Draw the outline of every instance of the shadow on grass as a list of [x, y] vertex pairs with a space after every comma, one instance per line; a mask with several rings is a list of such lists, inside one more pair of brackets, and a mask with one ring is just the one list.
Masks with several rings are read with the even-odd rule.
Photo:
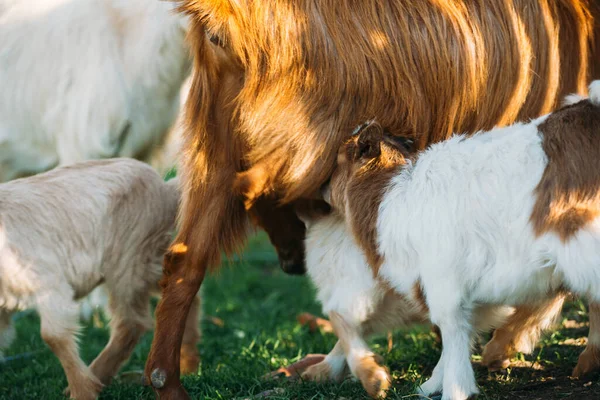
[[[184, 384], [194, 399], [245, 399], [262, 398], [288, 400], [295, 399], [367, 399], [360, 385], [350, 378], [339, 384], [321, 384], [280, 380], [260, 380], [261, 375], [298, 360], [310, 353], [326, 353], [334, 346], [335, 338], [332, 334], [312, 333], [297, 324], [296, 316], [304, 311], [320, 316], [320, 305], [316, 303], [313, 288], [307, 277], [287, 276], [280, 271], [274, 254], [263, 233], [252, 239], [244, 256], [227, 263], [214, 275], [207, 278], [203, 286], [203, 307], [201, 355], [203, 363], [198, 374], [184, 378]], [[574, 322], [546, 337], [533, 355], [520, 358], [517, 366], [504, 373], [492, 374], [474, 363], [483, 399], [600, 399], [600, 386], [598, 375], [582, 382], [567, 378], [584, 347], [572, 345], [587, 335], [586, 314], [580, 302], [573, 302], [565, 310], [565, 319]], [[9, 357], [24, 355], [0, 365], [0, 399], [65, 399], [62, 395], [66, 380], [58, 361], [40, 339], [37, 314], [26, 314], [16, 322], [19, 337], [5, 354]], [[429, 376], [440, 354], [440, 347], [428, 327], [416, 327], [412, 330], [395, 332], [392, 351], [387, 353], [387, 339], [382, 336], [371, 340], [372, 348], [384, 357], [393, 375], [394, 383], [389, 399], [413, 398], [414, 389]], [[105, 317], [95, 323], [84, 324], [80, 342], [82, 358], [89, 363], [109, 340]], [[101, 399], [153, 399], [152, 391], [137, 384], [116, 381], [103, 391]], [[152, 339], [151, 331], [143, 337], [123, 371], [142, 370]], [[539, 367], [531, 368], [532, 363]]]

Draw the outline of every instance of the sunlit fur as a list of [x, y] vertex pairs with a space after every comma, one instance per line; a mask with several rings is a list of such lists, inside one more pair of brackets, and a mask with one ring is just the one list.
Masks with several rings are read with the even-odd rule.
[[[102, 385], [107, 384], [130, 355], [142, 334], [152, 327], [149, 298], [157, 291], [162, 269], [162, 257], [171, 239], [180, 196], [176, 179], [166, 183], [151, 167], [129, 158], [76, 164], [0, 185], [0, 331], [0, 345], [9, 346], [5, 333], [11, 333], [10, 313], [34, 307], [40, 315], [42, 337], [59, 359], [66, 373], [71, 396], [76, 399], [95, 399]], [[101, 283], [105, 284], [109, 299], [111, 335], [109, 343], [88, 368], [78, 356], [76, 336], [79, 329], [77, 301]], [[196, 343], [199, 338], [197, 312], [191, 314], [186, 331], [189, 357], [197, 359]]]
[[[277, 246], [280, 256], [303, 246], [304, 229], [288, 229], [299, 221], [293, 212], [272, 212], [276, 205], [315, 195], [330, 176], [335, 164], [335, 151], [353, 128], [367, 119], [376, 118], [394, 134], [417, 136], [417, 149], [446, 138], [453, 132], [472, 132], [549, 112], [563, 95], [574, 92], [585, 94], [587, 79], [600, 73], [589, 61], [598, 57], [599, 41], [591, 41], [599, 29], [597, 4], [582, 0], [422, 0], [373, 0], [332, 2], [300, 0], [180, 0], [180, 9], [191, 17], [190, 41], [194, 58], [192, 85], [186, 108], [186, 130], [183, 140], [181, 171], [183, 194], [179, 230], [175, 242], [187, 244], [187, 252], [165, 263], [164, 295], [157, 309], [157, 328], [145, 372], [148, 378], [157, 367], [167, 372], [166, 385], [158, 391], [164, 396], [186, 396], [178, 380], [176, 349], [188, 306], [209, 267], [218, 267], [221, 254], [234, 252], [242, 246], [247, 231], [248, 215], [264, 214], [258, 219], [271, 237], [281, 238]], [[264, 202], [260, 211], [252, 203]]]
[[[589, 40], [592, 36], [593, 20], [587, 2], [575, 0], [449, 1], [342, 1], [331, 7], [309, 1], [256, 1], [184, 0], [181, 7], [193, 17], [194, 56], [199, 60], [218, 65], [203, 34], [204, 29], [221, 38], [229, 58], [235, 59], [244, 72], [243, 85], [235, 101], [239, 127], [250, 147], [244, 157], [250, 166], [261, 163], [273, 170], [270, 184], [288, 200], [309, 194], [326, 179], [334, 163], [330, 149], [338, 147], [343, 136], [331, 132], [348, 132], [361, 121], [375, 117], [394, 134], [418, 135], [420, 147], [446, 138], [453, 132], [470, 132], [512, 122], [516, 119], [545, 114], [558, 104], [561, 93], [585, 92], [589, 76]], [[198, 62], [196, 70], [196, 98], [204, 97], [204, 93], [218, 88], [210, 79], [210, 67]], [[201, 135], [208, 121], [193, 113], [190, 127], [194, 135]], [[189, 110], [198, 111], [194, 101]]]
[[[588, 161], [597, 159], [599, 138], [600, 102], [596, 101], [600, 87], [596, 81], [590, 87], [590, 99], [527, 123], [498, 128], [469, 137], [457, 135], [446, 141], [433, 145], [411, 162], [398, 166], [397, 174], [388, 181], [386, 192], [377, 210], [377, 250], [384, 259], [378, 274], [401, 293], [418, 283], [423, 287], [432, 322], [440, 327], [444, 347], [441, 358], [430, 379], [421, 388], [426, 395], [442, 390], [444, 400], [466, 399], [478, 391], [470, 362], [470, 342], [474, 306], [481, 304], [535, 305], [567, 289], [596, 303], [600, 302], [600, 220], [596, 218], [578, 226], [571, 236], [565, 237], [559, 227], [549, 226], [541, 232], [536, 226], [534, 209], [547, 190], [554, 190], [554, 186], [538, 185], [543, 180], [561, 182], [560, 170], [546, 168], [557, 161], [548, 157], [555, 155], [561, 138], [571, 151], [572, 159]], [[351, 196], [331, 192], [331, 197], [341, 210], [354, 210], [354, 197], [360, 195], [358, 191]], [[350, 173], [347, 186], [340, 182], [346, 175], [337, 173], [331, 183], [332, 191], [345, 191], [355, 177]], [[585, 182], [600, 182], [598, 168], [591, 171], [579, 171]], [[565, 125], [549, 138], [548, 123], [557, 119]], [[587, 198], [598, 198], [598, 186], [580, 187]], [[346, 218], [353, 218], [359, 210], [345, 213]], [[352, 163], [341, 164], [345, 170], [353, 169]], [[355, 231], [361, 227], [349, 224]], [[342, 204], [334, 199], [344, 198]], [[585, 116], [585, 122], [576, 116]]]
[[[386, 282], [373, 277], [372, 271], [362, 250], [356, 243], [347, 228], [343, 218], [336, 214], [316, 219], [302, 218], [307, 223], [306, 254], [307, 272], [317, 289], [317, 297], [323, 306], [323, 312], [330, 315], [334, 314], [333, 322], [339, 341], [323, 362], [309, 367], [302, 377], [309, 380], [327, 380], [340, 381], [343, 377], [347, 363], [353, 375], [360, 379], [365, 390], [374, 398], [385, 396], [385, 390], [391, 382], [391, 378], [386, 368], [373, 360], [377, 358], [365, 341], [370, 335], [401, 327], [405, 327], [413, 323], [422, 323], [428, 321], [428, 311], [419, 295], [418, 289], [401, 293], [391, 289]], [[478, 329], [485, 330], [497, 326], [512, 312], [512, 307], [487, 307], [477, 310], [476, 323]]]
[[55, 166], [84, 160], [122, 156], [150, 160], [156, 147], [161, 145], [178, 112], [180, 87], [190, 70], [191, 60], [185, 40], [188, 19], [174, 12], [172, 3], [148, 0], [0, 0], [0, 137], [0, 182], [47, 170]]

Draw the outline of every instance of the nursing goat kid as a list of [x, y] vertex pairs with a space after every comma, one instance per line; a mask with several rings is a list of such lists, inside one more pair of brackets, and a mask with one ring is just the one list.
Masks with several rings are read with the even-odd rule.
[[[336, 170], [324, 195], [334, 209], [343, 216], [352, 235], [364, 252], [375, 276], [383, 280], [400, 294], [409, 294], [415, 286], [420, 287], [432, 322], [440, 327], [443, 344], [442, 355], [429, 380], [421, 386], [421, 393], [428, 396], [441, 391], [443, 400], [467, 399], [478, 391], [470, 361], [470, 346], [476, 309], [481, 305], [537, 305], [566, 290], [589, 299], [593, 303], [600, 303], [600, 127], [600, 81], [594, 81], [589, 88], [590, 97], [529, 122], [478, 133], [473, 136], [456, 135], [411, 159], [401, 142], [386, 134], [377, 123], [369, 124], [340, 148]], [[335, 314], [331, 321], [339, 335], [346, 328]], [[598, 338], [590, 335], [589, 346], [598, 354]]]
[[[369, 395], [374, 398], [384, 397], [392, 380], [380, 357], [372, 352], [365, 340], [370, 335], [416, 323], [428, 322], [428, 312], [420, 286], [416, 284], [400, 292], [374, 275], [363, 252], [356, 243], [344, 220], [336, 212], [327, 216], [314, 218], [302, 217], [307, 226], [306, 249], [306, 262], [307, 272], [317, 288], [317, 297], [322, 304], [324, 313], [329, 314], [332, 324], [339, 339], [335, 346], [322, 362], [309, 367], [302, 375], [303, 379], [319, 381], [341, 381], [348, 366], [353, 375], [358, 378]], [[476, 326], [481, 330], [488, 330], [501, 324], [513, 311], [511, 307], [495, 306], [478, 306]]]
[[181, 87], [190, 70], [191, 59], [185, 39], [188, 27], [188, 17], [176, 14], [172, 3], [158, 0], [0, 0], [0, 145], [0, 182], [45, 171], [57, 166], [86, 160], [116, 157], [130, 157], [152, 162], [178, 114]]
[[[41, 337], [59, 359], [65, 372], [71, 397], [78, 399], [94, 399], [129, 357], [141, 335], [152, 327], [149, 299], [152, 293], [158, 293], [163, 257], [173, 234], [180, 195], [176, 179], [165, 183], [149, 165], [130, 159], [115, 159], [74, 164], [31, 177], [15, 180], [0, 186], [0, 343], [8, 347], [7, 338], [13, 336], [10, 315], [17, 310], [35, 308], [41, 317]], [[109, 295], [111, 337], [109, 343], [88, 368], [79, 357], [76, 342], [79, 315], [77, 301], [103, 282]], [[186, 324], [181, 357], [181, 369], [185, 372], [197, 369], [199, 361], [196, 346], [199, 339], [199, 300], [196, 296]]]

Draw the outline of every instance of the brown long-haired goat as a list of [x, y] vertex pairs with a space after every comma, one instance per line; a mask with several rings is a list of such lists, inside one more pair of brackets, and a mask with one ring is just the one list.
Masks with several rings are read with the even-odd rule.
[[[139, 338], [152, 326], [149, 297], [159, 289], [158, 284], [162, 272], [161, 261], [171, 239], [180, 196], [176, 180], [165, 183], [149, 165], [131, 159], [115, 159], [103, 161], [92, 161], [55, 169], [49, 172], [0, 185], [0, 345], [8, 346], [8, 341], [1, 339], [11, 335], [10, 314], [20, 309], [35, 308], [41, 317], [41, 337], [59, 359], [65, 372], [71, 397], [80, 400], [95, 399], [103, 386], [108, 383], [131, 354]], [[76, 339], [79, 315], [77, 301], [103, 282], [109, 297], [110, 321], [111, 332], [110, 341], [88, 368], [79, 357]], [[197, 370], [199, 360], [196, 345], [199, 338], [199, 298], [195, 296], [186, 326], [181, 362], [184, 373]]]
[[[453, 132], [471, 132], [547, 113], [553, 109], [562, 95], [573, 92], [584, 93], [590, 76], [599, 76], [598, 65], [589, 61], [600, 54], [596, 19], [600, 14], [598, 1], [583, 0], [408, 0], [320, 1], [296, 0], [181, 0], [181, 10], [191, 16], [191, 45], [195, 60], [192, 86], [186, 107], [187, 127], [183, 145], [182, 180], [184, 190], [179, 232], [170, 256], [166, 258], [163, 296], [157, 310], [157, 329], [145, 372], [164, 399], [188, 398], [178, 379], [178, 348], [190, 304], [209, 266], [218, 266], [221, 252], [230, 253], [241, 247], [247, 231], [248, 216], [266, 230], [277, 249], [283, 266], [295, 272], [303, 269], [303, 242], [305, 228], [292, 209], [295, 200], [312, 197], [332, 173], [336, 150], [353, 127], [373, 117], [395, 135], [415, 135], [417, 150], [448, 137]], [[536, 309], [526, 315], [538, 315]]]

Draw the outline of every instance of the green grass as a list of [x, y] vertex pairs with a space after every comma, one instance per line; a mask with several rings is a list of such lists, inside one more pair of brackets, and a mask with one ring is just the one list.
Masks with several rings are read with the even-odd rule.
[[[263, 374], [295, 361], [310, 353], [326, 353], [336, 341], [332, 334], [311, 333], [296, 322], [296, 316], [303, 311], [320, 315], [320, 307], [315, 301], [313, 288], [306, 277], [288, 276], [279, 271], [275, 255], [262, 234], [252, 239], [242, 260], [228, 263], [214, 276], [207, 278], [203, 286], [203, 336], [201, 346], [202, 365], [198, 375], [184, 377], [184, 384], [193, 398], [204, 399], [362, 399], [366, 397], [360, 385], [350, 378], [340, 384], [322, 384], [259, 379]], [[544, 338], [532, 356], [521, 357], [521, 361], [536, 361], [536, 368], [529, 368], [526, 362], [501, 374], [490, 374], [474, 362], [479, 383], [482, 389], [481, 399], [600, 399], [600, 382], [597, 376], [584, 381], [569, 380], [568, 376], [582, 348], [576, 340], [587, 335], [587, 317], [581, 304], [576, 302], [569, 305], [563, 315], [570, 323]], [[20, 315], [16, 323], [18, 338], [6, 354], [8, 361], [0, 365], [0, 399], [63, 399], [62, 394], [66, 381], [59, 363], [40, 338], [38, 317], [33, 313]], [[389, 399], [409, 398], [415, 387], [429, 376], [440, 354], [440, 349], [428, 327], [416, 327], [409, 331], [399, 331], [394, 334], [392, 351], [387, 353], [387, 339], [382, 336], [371, 340], [373, 349], [384, 357], [393, 374], [394, 384]], [[104, 321], [85, 325], [81, 335], [81, 355], [89, 363], [100, 351], [109, 337]], [[103, 391], [100, 399], [150, 399], [154, 396], [148, 388], [118, 380]], [[142, 370], [150, 346], [152, 335], [147, 333], [122, 371]], [[218, 317], [224, 321], [224, 327], [216, 326], [209, 317]]]

